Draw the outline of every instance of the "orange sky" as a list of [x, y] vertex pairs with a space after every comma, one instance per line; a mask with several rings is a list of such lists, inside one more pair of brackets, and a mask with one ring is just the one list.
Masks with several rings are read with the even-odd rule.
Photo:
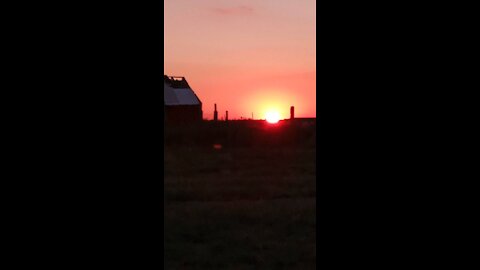
[[213, 119], [213, 104], [217, 103], [220, 119], [228, 109], [230, 119], [245, 117], [250, 118], [253, 112], [255, 119], [264, 119], [266, 111], [271, 109], [279, 111], [282, 118], [288, 118], [290, 106], [295, 106], [295, 115], [299, 117], [316, 117], [316, 38], [315, 19], [316, 0], [168, 0], [164, 0], [164, 69], [167, 76], [185, 76], [190, 85], [203, 103], [203, 114], [206, 119]]

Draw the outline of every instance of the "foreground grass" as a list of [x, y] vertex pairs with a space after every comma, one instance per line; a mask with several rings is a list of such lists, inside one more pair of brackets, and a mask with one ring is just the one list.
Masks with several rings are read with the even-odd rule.
[[223, 149], [219, 151], [185, 147], [165, 150], [165, 269], [315, 269], [315, 149], [311, 147]]

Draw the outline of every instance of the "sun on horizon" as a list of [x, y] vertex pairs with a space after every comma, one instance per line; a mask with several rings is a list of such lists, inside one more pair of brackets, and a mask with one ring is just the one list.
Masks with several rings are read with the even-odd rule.
[[190, 86], [202, 103], [203, 119], [214, 120], [214, 107], [216, 103], [219, 118], [223, 116], [227, 110], [229, 119], [252, 118], [265, 120], [266, 109], [272, 106], [278, 111], [280, 120], [289, 118], [289, 109], [292, 104], [296, 105], [295, 114], [299, 117], [316, 117], [316, 61], [316, 0], [293, 1], [289, 0], [263, 1], [229, 1], [207, 0], [200, 1], [178, 0], [164, 0], [164, 74], [186, 77]]
[[280, 113], [279, 115], [278, 111], [271, 110], [266, 112], [265, 118], [268, 123], [274, 124], [279, 122], [280, 118]]

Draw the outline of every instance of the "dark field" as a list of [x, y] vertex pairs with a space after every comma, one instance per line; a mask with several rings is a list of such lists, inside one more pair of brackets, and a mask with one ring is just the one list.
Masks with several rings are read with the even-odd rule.
[[[164, 155], [165, 161], [165, 211], [165, 269], [315, 269], [316, 235], [315, 198], [316, 194], [315, 161], [314, 126], [295, 134], [296, 141], [300, 137], [305, 137], [295, 143], [289, 143], [278, 137], [285, 133], [263, 131], [262, 136], [271, 136], [274, 143], [262, 146], [251, 143], [239, 143], [230, 139], [223, 141], [222, 149], [216, 151], [211, 144], [178, 144], [166, 142]], [[210, 138], [221, 140], [223, 136]]]

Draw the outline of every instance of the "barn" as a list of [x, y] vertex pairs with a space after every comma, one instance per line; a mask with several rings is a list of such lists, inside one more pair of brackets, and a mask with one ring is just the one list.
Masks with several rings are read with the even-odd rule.
[[176, 124], [198, 122], [202, 121], [203, 116], [202, 109], [202, 104], [199, 98], [191, 88], [185, 78], [186, 77], [177, 77], [164, 75], [164, 102], [165, 122], [171, 124]]

